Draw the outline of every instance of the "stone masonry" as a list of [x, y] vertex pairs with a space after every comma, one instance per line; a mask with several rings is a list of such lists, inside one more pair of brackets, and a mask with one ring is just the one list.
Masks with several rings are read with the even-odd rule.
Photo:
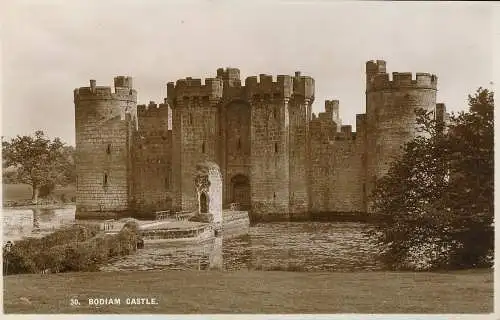
[[100, 218], [125, 215], [148, 217], [160, 210], [199, 211], [200, 193], [193, 181], [200, 163], [212, 163], [220, 169], [222, 206], [227, 209], [232, 203], [249, 212], [253, 220], [307, 219], [313, 214], [365, 213], [370, 210], [368, 199], [377, 179], [386, 173], [390, 164], [401, 152], [402, 145], [417, 134], [414, 109], [418, 107], [431, 111], [440, 119], [446, 119], [446, 110], [443, 104], [436, 104], [437, 76], [425, 73], [393, 73], [391, 80], [384, 60], [366, 62], [366, 114], [357, 114], [355, 133], [350, 125], [342, 125], [339, 115], [339, 100], [326, 100], [325, 111], [316, 115], [311, 112], [315, 89], [314, 79], [297, 72], [292, 76], [287, 75], [250, 77], [242, 85], [239, 68], [218, 69], [216, 77], [203, 80], [188, 78], [167, 83], [167, 98], [160, 104], [136, 105], [137, 97], [130, 77], [115, 77], [115, 88], [97, 87], [93, 79], [88, 87], [75, 89], [77, 172], [77, 218]]

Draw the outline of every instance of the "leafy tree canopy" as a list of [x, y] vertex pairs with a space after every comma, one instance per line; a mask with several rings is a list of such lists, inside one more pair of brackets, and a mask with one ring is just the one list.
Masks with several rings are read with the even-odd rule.
[[[8, 141], [2, 138], [2, 155], [4, 172], [8, 173], [9, 182], [23, 183], [30, 184], [33, 190], [32, 199], [36, 202], [41, 189], [45, 195], [51, 192], [57, 183], [64, 185], [75, 181], [75, 175], [74, 147], [66, 146], [58, 137], [51, 140], [45, 135], [43, 131], [36, 131], [34, 136], [18, 136]], [[15, 175], [11, 174], [14, 167]]]
[[381, 258], [393, 269], [410, 268], [420, 267], [425, 268], [465, 268], [491, 266], [494, 242], [493, 229], [494, 180], [493, 117], [494, 102], [493, 93], [480, 87], [474, 95], [469, 96], [469, 111], [451, 115], [449, 122], [445, 125], [435, 120], [431, 114], [417, 109], [417, 121], [423, 134], [405, 145], [402, 157], [395, 161], [386, 175], [377, 181], [377, 185], [372, 195], [373, 214], [376, 218], [376, 227], [372, 234], [382, 249]]

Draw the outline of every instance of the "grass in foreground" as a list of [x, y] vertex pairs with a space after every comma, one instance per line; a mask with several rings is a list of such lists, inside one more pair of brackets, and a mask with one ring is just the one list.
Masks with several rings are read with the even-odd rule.
[[[73, 273], [44, 275], [17, 275], [4, 277], [4, 313], [166, 313], [171, 314], [194, 313], [489, 313], [493, 312], [493, 270], [474, 270], [464, 272], [432, 273], [390, 272], [314, 273], [276, 272], [236, 272], [228, 273], [209, 271], [170, 271]], [[97, 307], [88, 304], [88, 298], [121, 298], [121, 305], [105, 305]], [[158, 305], [125, 305], [126, 297], [157, 298]], [[71, 306], [71, 298], [77, 298], [81, 306]]]

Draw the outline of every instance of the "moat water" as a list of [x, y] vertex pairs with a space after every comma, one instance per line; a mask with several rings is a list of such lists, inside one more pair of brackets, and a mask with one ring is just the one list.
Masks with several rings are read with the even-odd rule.
[[[383, 268], [375, 259], [375, 250], [362, 231], [369, 226], [363, 223], [341, 222], [280, 222], [278, 223], [261, 223], [251, 226], [248, 233], [243, 235], [226, 234], [202, 243], [146, 243], [144, 249], [139, 249], [135, 254], [117, 259], [102, 267], [101, 271], [140, 270], [201, 270], [212, 269], [228, 271], [245, 270], [319, 271], [328, 271], [379, 270]], [[49, 233], [61, 226], [75, 222], [74, 206], [60, 209], [3, 209], [3, 241], [17, 240], [27, 236], [42, 235]]]

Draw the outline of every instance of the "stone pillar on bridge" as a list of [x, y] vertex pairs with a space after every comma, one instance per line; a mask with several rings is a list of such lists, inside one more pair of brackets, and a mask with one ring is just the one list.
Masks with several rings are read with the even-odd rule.
[[196, 166], [196, 171], [195, 184], [198, 202], [198, 210], [197, 214], [204, 215], [210, 215], [216, 227], [220, 227], [222, 224], [222, 176], [218, 165], [211, 161], [206, 161]]

